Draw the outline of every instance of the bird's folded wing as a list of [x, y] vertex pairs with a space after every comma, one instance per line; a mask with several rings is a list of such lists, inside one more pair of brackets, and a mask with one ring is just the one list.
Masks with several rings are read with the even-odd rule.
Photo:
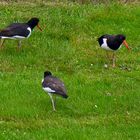
[[0, 36], [4, 36], [9, 37], [18, 35], [19, 36], [26, 36], [24, 37], [28, 36], [29, 32], [27, 29], [29, 27], [25, 24], [20, 24], [16, 23], [15, 25], [15, 23], [8, 26], [8, 27], [2, 30], [0, 30]]

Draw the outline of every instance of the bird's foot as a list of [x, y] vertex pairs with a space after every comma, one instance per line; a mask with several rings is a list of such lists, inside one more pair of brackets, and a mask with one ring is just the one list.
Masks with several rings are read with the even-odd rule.
[[114, 68], [117, 66], [114, 64], [111, 66]]
[[56, 112], [56, 109], [53, 109], [54, 112]]

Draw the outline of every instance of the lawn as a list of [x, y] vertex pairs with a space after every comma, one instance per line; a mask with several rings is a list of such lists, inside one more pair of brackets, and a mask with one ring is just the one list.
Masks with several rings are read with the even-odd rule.
[[[56, 4], [52, 3], [11, 3], [7, 4], [3, 2], [0, 5], [0, 30], [12, 22], [26, 22], [32, 17], [38, 17], [40, 20], [40, 25], [44, 31], [42, 32], [35, 28], [30, 38], [22, 41], [22, 48], [17, 51], [17, 42], [14, 40], [6, 40], [3, 49], [0, 49], [0, 136], [0, 140], [88, 140], [140, 140], [140, 62], [140, 5], [136, 4], [112, 4], [107, 6], [102, 4], [98, 5], [80, 5], [71, 3], [67, 4], [59, 3]], [[99, 47], [97, 40], [99, 36], [106, 33], [113, 34], [126, 34], [126, 39], [131, 49], [130, 53], [124, 46], [117, 52], [117, 64], [116, 68], [109, 67], [105, 69], [104, 64], [109, 63], [105, 56], [106, 52]], [[42, 90], [41, 81], [45, 70], [50, 70], [56, 76], [63, 80], [66, 86], [69, 97], [67, 100], [57, 97], [56, 107], [57, 111], [53, 112], [49, 96]]]

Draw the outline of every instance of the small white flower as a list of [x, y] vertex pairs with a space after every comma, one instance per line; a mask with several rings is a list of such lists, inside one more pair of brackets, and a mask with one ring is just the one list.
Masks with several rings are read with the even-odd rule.
[[95, 108], [97, 108], [97, 105], [95, 105]]
[[111, 96], [111, 93], [107, 92], [106, 94], [107, 96]]
[[103, 65], [105, 66], [103, 67], [108, 68], [108, 65], [106, 64]]
[[127, 112], [127, 115], [131, 115], [130, 114], [127, 110], [126, 114]]

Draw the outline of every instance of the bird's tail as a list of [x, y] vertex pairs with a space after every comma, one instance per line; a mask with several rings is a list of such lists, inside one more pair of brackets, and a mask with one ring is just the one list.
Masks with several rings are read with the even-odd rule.
[[97, 40], [98, 41], [102, 38], [100, 37], [98, 37]]
[[64, 94], [66, 95], [62, 95], [64, 99], [65, 98], [68, 98], [68, 95]]
[[1, 32], [0, 30], [0, 32], [0, 40], [2, 35]]
[[66, 99], [67, 97], [68, 99], [68, 94], [67, 96], [66, 92], [62, 92], [61, 91], [53, 93], [56, 94], [60, 96], [61, 96]]

